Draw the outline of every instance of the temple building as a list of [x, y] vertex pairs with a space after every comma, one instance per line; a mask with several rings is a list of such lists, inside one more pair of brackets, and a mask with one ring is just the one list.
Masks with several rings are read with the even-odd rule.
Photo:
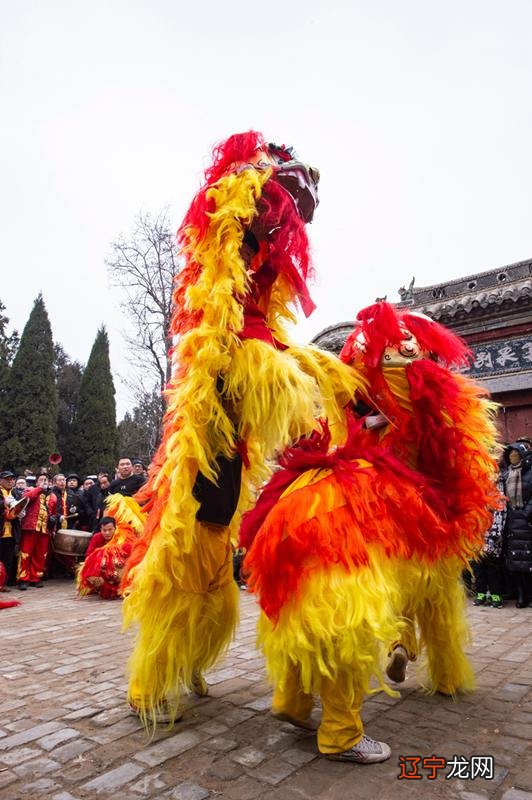
[[[428, 287], [415, 287], [413, 279], [408, 289], [399, 289], [400, 302], [396, 305], [412, 311], [421, 312], [451, 329], [465, 339], [473, 352], [473, 361], [466, 373], [483, 385], [500, 405], [499, 423], [502, 439], [508, 443], [520, 437], [532, 437], [532, 259]], [[313, 342], [323, 348], [339, 353], [354, 323], [345, 321], [327, 328], [314, 337]]]

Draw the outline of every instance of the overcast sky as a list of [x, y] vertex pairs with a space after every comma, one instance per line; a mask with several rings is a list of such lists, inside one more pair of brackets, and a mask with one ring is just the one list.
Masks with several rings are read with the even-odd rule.
[[129, 401], [118, 375], [127, 373], [118, 293], [109, 289], [104, 261], [111, 241], [129, 230], [139, 209], [156, 213], [168, 204], [175, 228], [198, 187], [212, 144], [234, 132], [255, 127], [271, 140], [294, 145], [301, 158], [321, 169], [320, 205], [310, 231], [318, 279], [312, 293], [319, 309], [295, 333], [302, 342], [328, 325], [353, 318], [357, 310], [383, 294], [396, 301], [398, 288], [415, 276], [417, 286], [437, 283], [531, 257], [532, 125], [532, 3], [528, 0], [330, 0], [274, 0], [268, 3], [161, 0], [54, 0], [0, 0], [0, 84], [2, 119], [0, 126], [2, 298], [12, 322], [22, 329], [38, 291], [43, 290], [55, 337], [72, 357], [86, 362], [98, 325], [108, 326], [121, 417]]

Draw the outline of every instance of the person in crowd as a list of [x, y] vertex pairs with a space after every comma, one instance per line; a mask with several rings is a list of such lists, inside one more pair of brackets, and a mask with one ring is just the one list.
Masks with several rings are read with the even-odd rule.
[[79, 490], [81, 484], [81, 480], [78, 474], [74, 473], [70, 473], [66, 478], [66, 484], [67, 488], [75, 492]]
[[[484, 544], [480, 558], [473, 563], [473, 571], [475, 578], [475, 584], [476, 596], [473, 603], [477, 606], [490, 605], [495, 608], [501, 608], [503, 604], [502, 594], [503, 588], [503, 571], [502, 556], [504, 540], [504, 532], [507, 514], [506, 505], [502, 508], [496, 509], [493, 516], [493, 523], [485, 535]], [[504, 482], [500, 474], [496, 485], [500, 493], [504, 494]]]
[[93, 531], [92, 522], [93, 514], [89, 491], [95, 482], [92, 478], [86, 478], [83, 482], [81, 486], [77, 491], [78, 509], [77, 527], [82, 530], [89, 531]]
[[90, 520], [88, 530], [99, 531], [100, 521], [104, 514], [104, 503], [109, 494], [110, 480], [108, 472], [103, 470], [98, 471], [97, 481], [88, 489], [84, 500], [85, 504], [85, 508]]
[[506, 569], [514, 574], [517, 593], [516, 608], [523, 608], [527, 606], [532, 607], [532, 455], [523, 442], [514, 442], [505, 451], [505, 462], [507, 466], [504, 483], [506, 496], [508, 501], [506, 527]]
[[18, 588], [25, 591], [29, 586], [39, 588], [43, 586], [42, 579], [45, 567], [49, 544], [48, 527], [48, 508], [46, 500], [48, 485], [48, 477], [43, 474], [36, 477], [36, 486], [28, 488], [23, 495], [30, 499], [21, 525], [22, 529], [17, 575]]
[[26, 478], [24, 475], [20, 475], [20, 476], [16, 478], [15, 485], [12, 491], [13, 495], [17, 501], [22, 498], [27, 487], [28, 486]]
[[109, 489], [110, 494], [120, 493], [124, 496], [133, 496], [144, 484], [146, 480], [143, 474], [135, 474], [132, 461], [129, 457], [121, 457], [118, 462], [117, 469], [117, 478], [111, 482]]
[[526, 448], [528, 452], [532, 452], [532, 440], [528, 437], [522, 436], [524, 437], [520, 437], [515, 441], [518, 443], [523, 444]]
[[147, 476], [147, 471], [146, 467], [143, 462], [139, 459], [135, 459], [132, 461], [133, 469], [133, 474], [143, 476], [146, 480]]
[[128, 498], [121, 497], [109, 504], [114, 516], [103, 515], [100, 525], [100, 532], [95, 533], [89, 544], [85, 560], [78, 573], [77, 582], [79, 595], [84, 595], [97, 593], [104, 599], [113, 599], [119, 596], [119, 587], [125, 563], [130, 554], [134, 542], [142, 530], [144, 519]]
[[[12, 504], [16, 501], [12, 494], [15, 482], [15, 475], [11, 471], [7, 470], [0, 473], [0, 561], [4, 566], [7, 579], [11, 576], [15, 554], [14, 520], [11, 519], [9, 511]], [[8, 591], [7, 587], [3, 587], [2, 591]]]
[[53, 533], [60, 529], [73, 528], [78, 515], [78, 499], [76, 490], [67, 486], [67, 480], [64, 474], [60, 473], [55, 476], [52, 489], [48, 498], [49, 521], [50, 529]]

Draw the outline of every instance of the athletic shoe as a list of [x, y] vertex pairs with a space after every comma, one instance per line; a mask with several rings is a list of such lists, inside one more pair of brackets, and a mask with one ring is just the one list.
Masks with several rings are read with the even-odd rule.
[[490, 603], [493, 608], [499, 608], [503, 607], [503, 601], [501, 596], [499, 595], [493, 594], [492, 596], [491, 594], [491, 599]]
[[478, 606], [482, 606], [486, 604], [486, 599], [487, 601], [486, 594], [484, 593], [477, 593], [477, 594], [473, 602], [473, 605]]
[[364, 734], [361, 740], [348, 750], [340, 753], [329, 753], [323, 754], [327, 759], [332, 760], [364, 764], [377, 763], [382, 762], [390, 758], [391, 752], [391, 748], [385, 743], [374, 740]]
[[43, 588], [44, 585], [42, 581], [38, 581], [36, 582], [30, 582], [29, 585], [32, 588]]
[[18, 589], [22, 591], [23, 591], [27, 590], [28, 586], [28, 582], [24, 581], [21, 581], [18, 585]]
[[406, 650], [402, 645], [398, 645], [393, 650], [386, 668], [386, 674], [393, 682], [398, 683], [404, 682], [406, 675], [406, 669], [408, 662], [408, 654]]

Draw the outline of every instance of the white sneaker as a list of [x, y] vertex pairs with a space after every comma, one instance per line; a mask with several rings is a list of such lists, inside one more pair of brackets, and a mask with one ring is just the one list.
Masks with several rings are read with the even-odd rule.
[[332, 753], [322, 754], [329, 760], [366, 764], [382, 762], [390, 758], [391, 753], [391, 749], [387, 744], [372, 739], [364, 734], [361, 740], [348, 750], [340, 753]]
[[386, 674], [393, 682], [398, 683], [404, 682], [406, 675], [406, 668], [409, 660], [407, 651], [402, 645], [398, 645], [393, 650], [386, 668]]

